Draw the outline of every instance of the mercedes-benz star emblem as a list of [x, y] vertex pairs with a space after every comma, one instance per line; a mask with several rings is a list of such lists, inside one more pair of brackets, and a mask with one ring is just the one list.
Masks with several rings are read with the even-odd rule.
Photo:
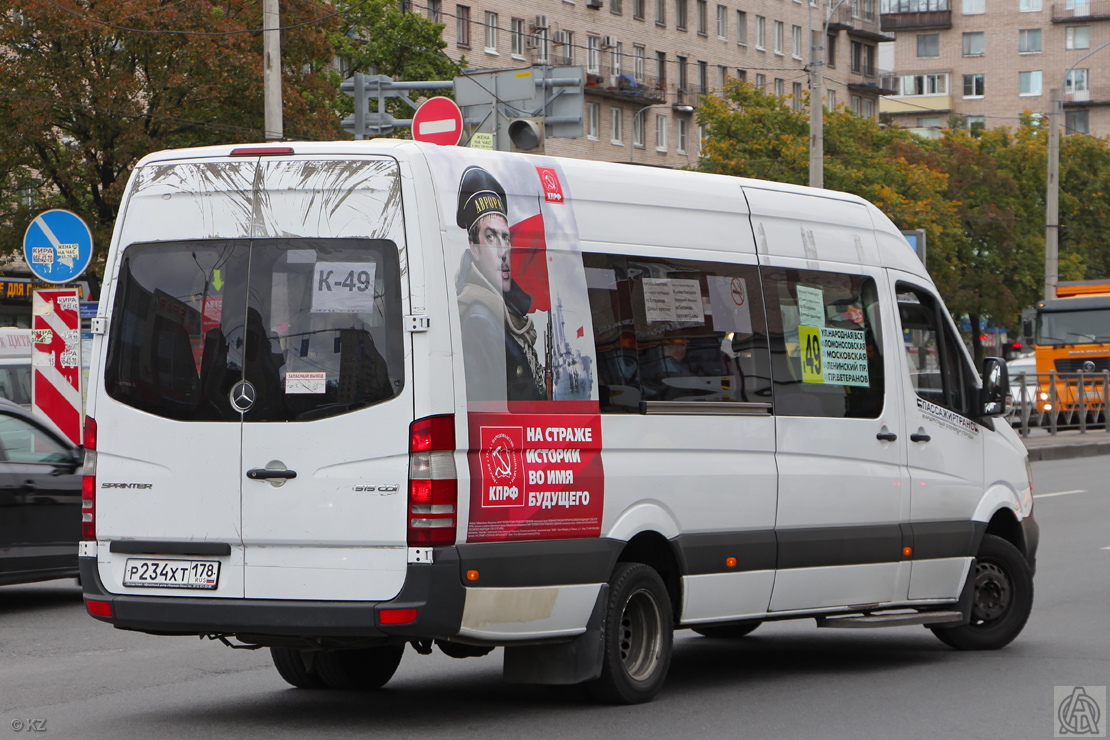
[[233, 387], [229, 395], [231, 405], [239, 412], [244, 413], [250, 409], [254, 404], [256, 400], [256, 391], [253, 385], [249, 381], [243, 380], [236, 383]]

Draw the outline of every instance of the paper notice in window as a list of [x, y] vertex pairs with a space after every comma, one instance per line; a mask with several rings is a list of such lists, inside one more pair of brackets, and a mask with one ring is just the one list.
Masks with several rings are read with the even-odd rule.
[[371, 313], [374, 307], [375, 263], [316, 262], [313, 272], [313, 286], [312, 313]]
[[713, 327], [716, 332], [727, 333], [752, 334], [752, 329], [748, 291], [745, 279], [738, 277], [708, 276], [710, 303], [713, 314]]
[[643, 283], [646, 320], [650, 322], [675, 322], [704, 323], [704, 312], [699, 281], [695, 280], [651, 278], [644, 278]]
[[286, 372], [285, 377], [285, 394], [322, 394], [326, 392], [326, 372]]
[[586, 267], [585, 274], [587, 287], [591, 289], [610, 290], [617, 290], [617, 285], [616, 274], [614, 270], [602, 268], [592, 268]]
[[799, 316], [799, 322], [801, 326], [825, 327], [825, 307], [822, 289], [797, 285], [797, 292]]

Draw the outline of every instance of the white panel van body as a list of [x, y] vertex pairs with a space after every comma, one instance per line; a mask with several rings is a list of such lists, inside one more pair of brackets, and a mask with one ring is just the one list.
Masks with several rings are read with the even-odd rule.
[[270, 647], [280, 674], [293, 685], [375, 688], [390, 678], [406, 643], [466, 657], [504, 645], [508, 680], [589, 684], [599, 698], [623, 703], [649, 700], [664, 680], [673, 628], [738, 637], [765, 620], [814, 616], [823, 627], [925, 624], [957, 648], [998, 647], [1016, 637], [1029, 613], [1037, 535], [1025, 450], [1008, 424], [995, 422], [1004, 407], [1005, 367], [988, 359], [982, 382], [934, 285], [898, 230], [873, 205], [851, 195], [745, 179], [389, 141], [214, 147], [152, 154], [138, 164], [128, 186], [108, 257], [89, 377], [82, 579], [89, 613], [117, 627], [159, 634], [199, 634]]

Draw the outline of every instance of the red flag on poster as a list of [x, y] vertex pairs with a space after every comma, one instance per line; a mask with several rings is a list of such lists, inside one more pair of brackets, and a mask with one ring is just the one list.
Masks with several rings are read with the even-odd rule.
[[511, 265], [513, 280], [533, 299], [530, 311], [551, 311], [551, 306], [547, 262], [545, 230], [544, 220], [541, 213], [521, 221], [510, 228], [512, 248], [511, 257]]

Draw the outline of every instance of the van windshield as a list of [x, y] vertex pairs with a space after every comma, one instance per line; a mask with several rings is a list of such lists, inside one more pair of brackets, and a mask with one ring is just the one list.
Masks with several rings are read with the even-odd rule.
[[268, 239], [264, 240], [218, 240], [133, 244], [125, 251], [114, 301], [104, 382], [109, 396], [140, 410], [172, 419], [207, 421], [304, 421], [336, 415], [386, 401], [400, 393], [404, 383], [401, 283], [396, 244], [386, 240], [348, 239]]

